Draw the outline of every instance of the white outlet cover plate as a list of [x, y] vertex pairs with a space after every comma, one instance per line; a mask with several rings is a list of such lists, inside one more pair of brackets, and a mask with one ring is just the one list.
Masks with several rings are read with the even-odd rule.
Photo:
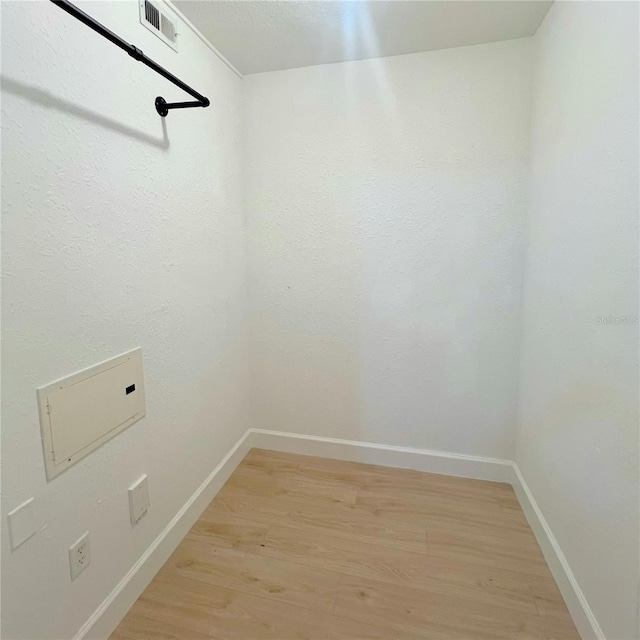
[[69, 549], [69, 558], [71, 575], [71, 579], [74, 580], [78, 575], [84, 571], [91, 561], [89, 538], [89, 533], [87, 530]]
[[34, 503], [34, 498], [30, 498], [15, 509], [8, 513], [8, 517], [11, 545], [12, 550], [18, 547], [30, 538], [37, 532], [38, 526], [36, 518]]
[[128, 490], [129, 498], [131, 520], [132, 524], [136, 524], [147, 511], [150, 504], [149, 497], [148, 478], [146, 474], [138, 479]]

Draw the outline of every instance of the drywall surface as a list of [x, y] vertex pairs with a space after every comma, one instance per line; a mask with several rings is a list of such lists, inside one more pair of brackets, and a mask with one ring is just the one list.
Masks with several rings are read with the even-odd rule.
[[510, 459], [514, 451], [523, 237], [526, 209], [530, 103], [530, 39], [524, 39], [441, 51], [251, 75], [244, 78], [245, 204], [249, 243], [254, 427]]
[[555, 2], [535, 38], [531, 211], [525, 297], [517, 463], [557, 539], [606, 637], [615, 640], [638, 638], [638, 515], [640, 475], [638, 457], [638, 3], [612, 2]]
[[[247, 362], [246, 283], [241, 187], [241, 81], [191, 30], [180, 24], [180, 54], [176, 54], [139, 24], [137, 2], [79, 2], [80, 7], [210, 98], [212, 107], [171, 112], [165, 122], [153, 111], [155, 96], [182, 101], [186, 95], [49, 2], [2, 2], [2, 239], [3, 243], [2, 554], [2, 638], [71, 638], [246, 430]], [[45, 479], [35, 387], [137, 346], [143, 347], [147, 416], [49, 483]], [[33, 495], [39, 532], [14, 551], [10, 551], [5, 514]], [[152, 507], [135, 528], [130, 524], [127, 489], [142, 473], [148, 474]], [[67, 549], [86, 530], [90, 531], [91, 565], [71, 583]]]

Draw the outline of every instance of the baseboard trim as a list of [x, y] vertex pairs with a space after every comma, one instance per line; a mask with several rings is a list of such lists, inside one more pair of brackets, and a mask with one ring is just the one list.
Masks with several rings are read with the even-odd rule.
[[552, 574], [561, 592], [578, 632], [583, 640], [606, 640], [605, 636], [578, 583], [561, 548], [551, 530], [516, 463], [512, 463], [512, 476], [511, 483]]
[[251, 446], [261, 448], [293, 453], [323, 457], [428, 472], [501, 482], [510, 482], [512, 475], [512, 462], [507, 460], [437, 451], [323, 437], [259, 429], [251, 429]]
[[402, 468], [502, 482], [509, 482], [512, 474], [512, 465], [510, 461], [426, 450], [328, 438], [259, 429], [249, 429], [205, 480], [77, 633], [73, 640], [103, 640], [108, 637], [171, 554], [249, 450], [253, 447]]
[[258, 448], [358, 462], [507, 483], [513, 486], [520, 503], [567, 605], [569, 611], [583, 640], [606, 640], [604, 635], [559, 545], [516, 464], [508, 460], [444, 452], [259, 429], [249, 429], [209, 475], [140, 558], [76, 634], [74, 640], [103, 640], [108, 637], [171, 554], [251, 448]]
[[565, 601], [579, 633], [584, 640], [606, 640], [604, 635], [559, 545], [516, 464], [512, 461], [453, 453], [370, 443], [251, 428], [251, 446], [279, 451], [339, 459], [421, 471], [508, 483], [513, 486], [520, 503]]
[[74, 640], [105, 639], [109, 636], [175, 549], [250, 449], [251, 434], [248, 430], [199, 487], [109, 595], [91, 616], [74, 637]]

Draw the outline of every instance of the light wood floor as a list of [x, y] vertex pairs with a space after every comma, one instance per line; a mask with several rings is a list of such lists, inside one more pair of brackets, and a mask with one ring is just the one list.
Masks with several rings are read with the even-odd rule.
[[303, 638], [356, 640], [425, 638], [442, 640], [477, 639], [579, 639], [578, 634], [510, 485], [252, 449], [112, 635], [111, 640], [175, 639], [196, 640], [207, 638], [246, 640]]

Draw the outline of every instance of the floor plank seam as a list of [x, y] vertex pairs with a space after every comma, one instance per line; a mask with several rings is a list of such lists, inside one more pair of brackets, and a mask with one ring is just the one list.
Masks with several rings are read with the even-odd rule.
[[[238, 638], [241, 629], [252, 629], [252, 640], [283, 640], [291, 637], [324, 638], [444, 638], [450, 639], [525, 637], [530, 640], [579, 638], [563, 602], [556, 599], [556, 586], [516, 497], [501, 484], [349, 462], [306, 458], [302, 464], [298, 455], [251, 450], [133, 607], [112, 636], [121, 640], [137, 640], [146, 636], [137, 629], [156, 628], [169, 616], [176, 615], [176, 628], [206, 629], [209, 636], [224, 639]], [[172, 581], [187, 588], [187, 595], [169, 603]], [[209, 597], [215, 603], [202, 621], [202, 607]], [[155, 618], [148, 615], [154, 606], [159, 608]]]

